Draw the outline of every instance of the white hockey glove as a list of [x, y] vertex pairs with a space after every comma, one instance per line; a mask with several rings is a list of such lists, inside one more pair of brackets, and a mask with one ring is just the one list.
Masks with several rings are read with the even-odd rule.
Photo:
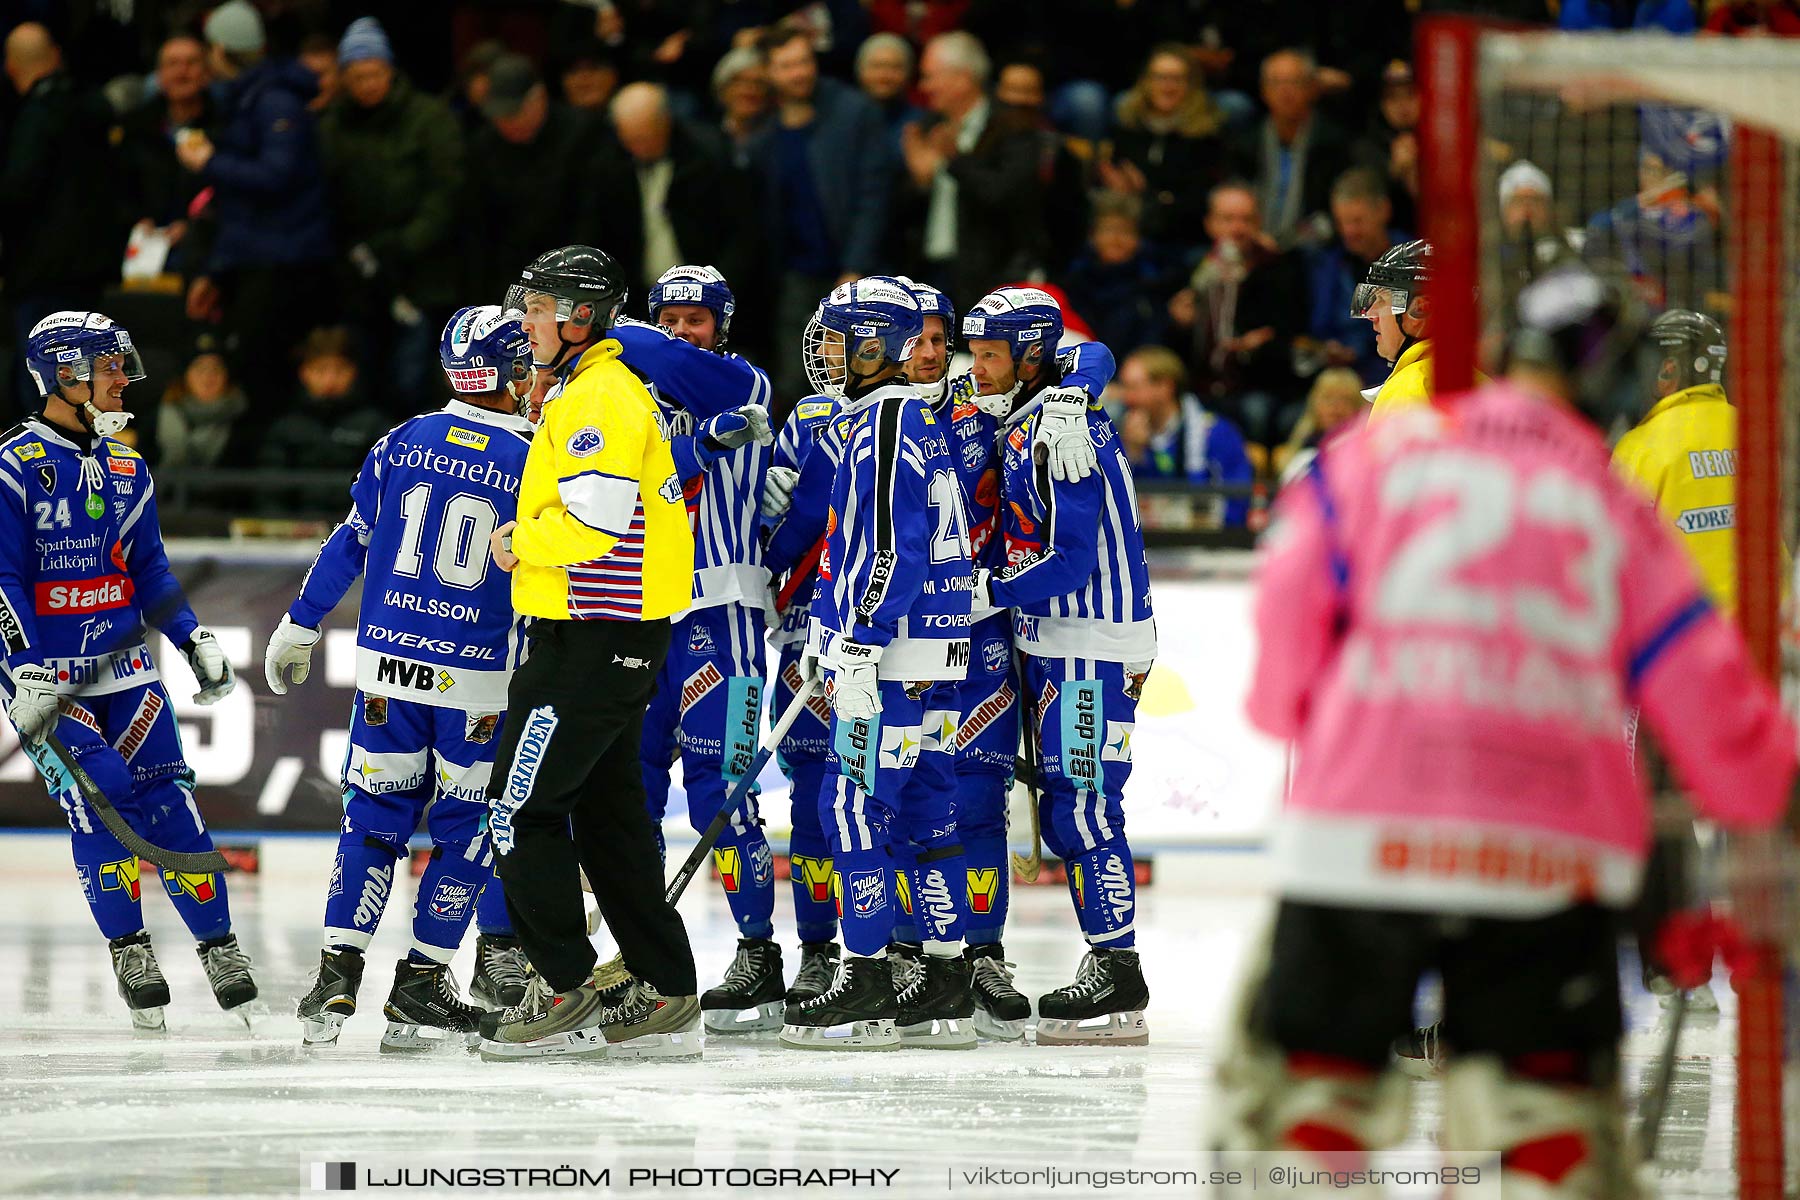
[[202, 689], [193, 697], [195, 702], [204, 705], [212, 704], [228, 695], [235, 687], [235, 676], [222, 648], [213, 634], [203, 627], [197, 627], [184, 649], [189, 665]]
[[971, 611], [978, 614], [990, 612], [996, 609], [991, 590], [992, 572], [989, 568], [975, 568], [972, 578], [971, 591]]
[[284, 614], [265, 650], [265, 678], [272, 692], [278, 695], [287, 695], [288, 683], [284, 676], [284, 669], [293, 685], [300, 685], [309, 676], [312, 651], [321, 638], [321, 631], [294, 623], [289, 615]]
[[1053, 480], [1060, 482], [1074, 482], [1085, 478], [1097, 469], [1097, 458], [1090, 434], [1087, 419], [1089, 398], [1083, 390], [1072, 388], [1050, 388], [1041, 396], [1041, 415], [1033, 445], [1034, 461], [1049, 466]]
[[802, 685], [820, 679], [823, 673], [821, 661], [814, 646], [808, 643], [803, 646], [797, 665]]
[[776, 466], [770, 468], [767, 472], [761, 498], [760, 509], [762, 515], [772, 520], [782, 517], [791, 506], [793, 494], [800, 472], [791, 468]]
[[729, 451], [738, 449], [752, 442], [768, 446], [773, 440], [773, 433], [766, 409], [762, 405], [750, 404], [714, 417], [701, 424], [699, 431], [702, 443], [713, 451]]
[[59, 717], [55, 672], [46, 666], [26, 665], [13, 671], [15, 694], [7, 709], [7, 715], [16, 728], [22, 741], [31, 745], [41, 744], [53, 731]]
[[844, 720], [865, 720], [879, 714], [882, 710], [878, 682], [878, 665], [884, 648], [840, 639], [835, 643], [833, 651], [837, 666], [826, 684], [826, 696], [837, 716]]

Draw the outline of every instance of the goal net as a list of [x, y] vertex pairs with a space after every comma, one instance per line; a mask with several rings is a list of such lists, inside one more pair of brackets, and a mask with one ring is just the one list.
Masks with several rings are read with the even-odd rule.
[[[1729, 346], [1724, 384], [1738, 415], [1737, 510], [1696, 514], [1691, 520], [1735, 523], [1737, 542], [1738, 617], [1759, 667], [1778, 679], [1782, 661], [1785, 552], [1794, 545], [1795, 492], [1800, 259], [1796, 257], [1796, 147], [1800, 145], [1800, 42], [1655, 35], [1527, 32], [1441, 17], [1420, 22], [1417, 71], [1423, 90], [1419, 211], [1434, 249], [1431, 292], [1436, 385], [1445, 393], [1465, 386], [1492, 346], [1509, 301], [1545, 263], [1571, 256], [1623, 273], [1652, 313], [1688, 308], [1717, 320]], [[1785, 967], [1797, 961], [1793, 909], [1771, 838], [1733, 840], [1724, 851], [1725, 873], [1736, 880], [1734, 915], [1750, 935], [1749, 968], [1736, 973], [1723, 1020], [1736, 1023], [1735, 1162], [1740, 1196], [1765, 1200], [1795, 1191], [1794, 1094], [1800, 1075], [1783, 1072], [1796, 1001], [1783, 995]], [[1718, 456], [1697, 460], [1696, 471], [1728, 471], [1735, 465]]]

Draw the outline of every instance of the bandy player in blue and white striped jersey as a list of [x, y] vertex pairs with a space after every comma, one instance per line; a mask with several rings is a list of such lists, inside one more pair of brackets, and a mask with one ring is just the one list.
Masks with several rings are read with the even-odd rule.
[[[357, 686], [343, 779], [345, 813], [325, 908], [324, 946], [315, 985], [298, 1006], [307, 1045], [336, 1042], [342, 1022], [355, 1012], [367, 948], [385, 908], [409, 839], [423, 819], [434, 848], [417, 890], [411, 951], [398, 965], [385, 1010], [384, 1050], [421, 1049], [474, 1034], [479, 1011], [459, 998], [448, 969], [493, 872], [485, 796], [500, 738], [510, 676], [527, 652], [523, 624], [512, 608], [509, 576], [492, 566], [488, 536], [513, 518], [532, 430], [522, 410], [535, 381], [530, 344], [518, 318], [490, 306], [461, 309], [447, 324], [440, 341], [440, 359], [456, 399], [394, 428], [373, 447], [353, 484], [350, 514], [325, 542], [265, 652], [266, 678], [276, 695], [306, 680], [323, 621], [360, 574], [365, 578], [357, 630]], [[505, 955], [512, 974], [521, 974], [522, 956], [514, 945], [482, 947], [480, 972], [501, 978], [484, 960]]]
[[[1124, 827], [1123, 788], [1129, 774], [1137, 702], [1157, 649], [1148, 574], [1130, 469], [1111, 421], [1097, 403], [1084, 408], [1047, 402], [1058, 395], [1065, 364], [1053, 351], [1064, 330], [1060, 305], [1041, 289], [1007, 286], [985, 296], [964, 318], [963, 327], [979, 391], [973, 402], [1001, 420], [1001, 522], [1006, 565], [976, 569], [973, 606], [1011, 609], [1028, 716], [1037, 732], [1040, 822], [1046, 845], [1064, 861], [1082, 933], [1091, 947], [1073, 984], [1039, 998], [1038, 1044], [1147, 1043], [1147, 991], [1135, 947], [1135, 870]], [[1073, 478], [1054, 457], [1033, 453], [1050, 424], [1083, 430], [1096, 452], [1097, 471]]]

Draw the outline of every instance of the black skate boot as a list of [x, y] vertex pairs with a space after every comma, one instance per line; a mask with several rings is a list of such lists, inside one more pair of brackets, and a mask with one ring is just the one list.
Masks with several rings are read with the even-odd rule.
[[973, 1049], [978, 1041], [974, 1024], [975, 1004], [970, 987], [971, 967], [964, 958], [922, 954], [909, 987], [897, 996], [900, 1011], [898, 1030], [902, 1046], [944, 1049]]
[[258, 997], [258, 989], [251, 974], [249, 957], [241, 950], [235, 934], [227, 933], [220, 937], [197, 943], [196, 952], [201, 960], [211, 988], [220, 1007], [228, 1012], [240, 1008]]
[[786, 992], [786, 1002], [790, 1006], [814, 999], [829, 989], [835, 977], [841, 953], [840, 948], [835, 942], [802, 943], [800, 964], [793, 984]]
[[887, 949], [887, 957], [896, 995], [902, 995], [916, 983], [923, 969], [924, 946], [921, 942], [889, 942]]
[[699, 1001], [707, 1033], [724, 1035], [742, 1034], [778, 1029], [782, 1023], [786, 993], [784, 988], [782, 958], [779, 946], [769, 939], [740, 938], [737, 952], [720, 985], [704, 993]]
[[843, 958], [830, 988], [812, 1000], [787, 1006], [780, 1042], [790, 1048], [869, 1051], [897, 1049], [900, 1044], [897, 1023], [900, 1011], [888, 963], [883, 959], [848, 956]]
[[1072, 984], [1042, 996], [1038, 1003], [1037, 1044], [1042, 1045], [1148, 1045], [1148, 1030], [1143, 1011], [1150, 999], [1136, 950], [1094, 948], [1084, 958]]
[[396, 964], [394, 983], [382, 1011], [389, 1021], [379, 1046], [382, 1053], [433, 1050], [447, 1045], [472, 1046], [478, 1041], [478, 1022], [484, 1011], [462, 1001], [447, 964], [415, 962], [405, 958]]
[[479, 934], [476, 945], [476, 966], [470, 989], [471, 998], [491, 1009], [503, 1009], [518, 1004], [524, 998], [530, 966], [517, 939]]
[[303, 1044], [307, 1046], [329, 1045], [336, 1042], [344, 1021], [355, 1012], [357, 996], [364, 968], [364, 958], [359, 950], [346, 947], [322, 949], [318, 974], [313, 987], [298, 1003], [296, 1013], [302, 1022]]
[[968, 946], [965, 952], [971, 969], [973, 998], [976, 1006], [974, 1024], [978, 1035], [997, 1040], [1019, 1040], [1024, 1036], [1025, 1026], [1031, 1015], [1030, 1000], [1018, 991], [1013, 981], [1012, 964], [1006, 961], [1003, 947], [998, 943]]
[[110, 940], [108, 944], [119, 993], [130, 1011], [134, 1028], [149, 1031], [165, 1030], [164, 1006], [170, 1003], [169, 988], [157, 962], [148, 931], [141, 931]]

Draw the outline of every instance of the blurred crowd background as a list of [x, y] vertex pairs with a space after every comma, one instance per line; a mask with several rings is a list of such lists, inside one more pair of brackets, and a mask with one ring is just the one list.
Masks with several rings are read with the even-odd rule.
[[[560, 0], [229, 0], [13, 0], [7, 7], [0, 181], [0, 282], [7, 307], [7, 402], [19, 417], [37, 401], [11, 349], [45, 312], [99, 307], [133, 329], [152, 375], [133, 392], [138, 441], [170, 477], [223, 472], [229, 509], [280, 516], [340, 509], [342, 481], [387, 426], [444, 398], [435, 349], [444, 320], [460, 304], [497, 302], [524, 262], [553, 245], [586, 241], [610, 251], [637, 279], [629, 311], [641, 316], [646, 285], [674, 263], [708, 262], [726, 273], [738, 296], [732, 346], [771, 370], [783, 412], [805, 391], [798, 336], [818, 298], [843, 278], [901, 272], [946, 290], [960, 310], [1003, 282], [1042, 281], [1064, 300], [1072, 332], [1108, 343], [1122, 363], [1113, 391], [1122, 438], [1143, 479], [1207, 486], [1203, 523], [1238, 527], [1253, 519], [1251, 492], [1363, 407], [1360, 393], [1388, 372], [1349, 298], [1369, 262], [1417, 230], [1419, 92], [1409, 60], [1414, 17], [1450, 10], [1577, 29], [1651, 27], [1699, 35], [1800, 35], [1795, 0], [1492, 0]], [[1522, 157], [1500, 176], [1500, 211], [1526, 231], [1567, 225], [1588, 241], [1639, 252], [1676, 174], [1690, 202], [1694, 174], [1640, 151], [1635, 189], [1594, 212], [1554, 214], [1550, 173]], [[304, 474], [341, 472], [323, 494]]]

